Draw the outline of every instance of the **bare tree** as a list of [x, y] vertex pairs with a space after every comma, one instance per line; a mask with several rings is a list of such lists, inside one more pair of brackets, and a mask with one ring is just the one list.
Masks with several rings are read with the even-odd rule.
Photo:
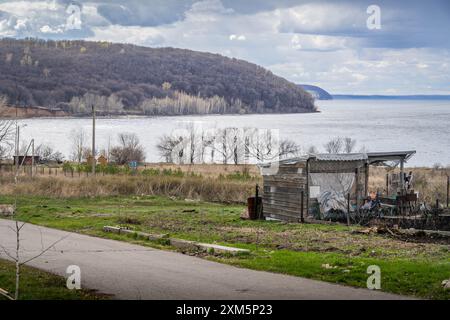
[[213, 145], [216, 151], [222, 158], [223, 164], [228, 164], [229, 160], [236, 165], [242, 162], [242, 159], [244, 155], [243, 150], [243, 138], [242, 140], [243, 131], [233, 127], [231, 128], [225, 128], [217, 130], [218, 134]]
[[64, 159], [64, 155], [60, 152], [53, 149], [50, 145], [41, 144], [35, 148], [35, 153], [41, 160], [46, 161], [53, 161], [59, 163], [61, 163]]
[[299, 144], [298, 144], [294, 141], [288, 139], [284, 139], [280, 141], [279, 150], [279, 156], [282, 160], [282, 158], [286, 158], [292, 156], [296, 156], [301, 152], [301, 148]]
[[272, 161], [280, 156], [280, 142], [278, 138], [273, 134], [272, 130], [246, 129], [245, 132], [245, 152], [248, 153], [249, 157], [254, 159], [258, 162], [268, 161]]
[[312, 144], [310, 147], [309, 145], [308, 152], [306, 153], [311, 154], [315, 154], [319, 153], [318, 149], [314, 146]]
[[341, 153], [343, 149], [344, 145], [343, 139], [339, 137], [337, 137], [332, 139], [324, 145], [326, 152], [331, 154], [336, 153]]
[[173, 163], [175, 159], [174, 158], [173, 152], [179, 142], [179, 139], [174, 138], [173, 136], [165, 135], [161, 137], [160, 136], [157, 146], [157, 148], [161, 157], [168, 163]]
[[[14, 134], [15, 128], [13, 120], [0, 120], [0, 159], [4, 158], [12, 149], [14, 144]], [[7, 98], [4, 96], [0, 96], [0, 110], [7, 106]]]
[[81, 129], [77, 130], [73, 130], [71, 134], [71, 152], [70, 156], [72, 161], [76, 161], [79, 165], [82, 162], [83, 158], [83, 153], [85, 148], [86, 142], [86, 136], [85, 132]]
[[[42, 235], [41, 233], [41, 238], [42, 250], [35, 255], [28, 258], [21, 258], [21, 231], [26, 224], [26, 223], [18, 221], [17, 216], [17, 193], [15, 193], [14, 203], [12, 215], [11, 219], [12, 219], [14, 223], [14, 227], [9, 228], [14, 232], [15, 236], [15, 240], [16, 244], [14, 249], [14, 253], [10, 252], [7, 248], [0, 244], [0, 247], [3, 251], [15, 264], [15, 287], [14, 296], [10, 295], [6, 290], [0, 288], [0, 295], [1, 295], [11, 300], [19, 300], [20, 294], [21, 267], [26, 264], [40, 257], [55, 246], [58, 243], [64, 240], [68, 235], [57, 240], [50, 245], [45, 247], [43, 243]], [[14, 182], [16, 186], [18, 182], [19, 178], [20, 165], [16, 170], [14, 177]], [[24, 154], [26, 156], [29, 152], [28, 148]], [[16, 143], [18, 142], [16, 138]]]
[[198, 161], [205, 162], [205, 161], [212, 162], [217, 158], [224, 164], [232, 163], [236, 165], [241, 163], [253, 161], [268, 161], [297, 155], [301, 149], [299, 145], [292, 141], [287, 139], [281, 140], [269, 130], [261, 130], [250, 128], [243, 129], [232, 127], [219, 129], [209, 129], [205, 131], [201, 131], [192, 132], [192, 128], [184, 134], [177, 135], [175, 134], [162, 136], [158, 142], [157, 147], [161, 156], [166, 162], [191, 163]]
[[121, 133], [118, 135], [119, 145], [115, 146], [111, 149], [111, 156], [112, 160], [119, 164], [125, 164], [131, 162], [129, 161], [134, 161], [141, 162], [145, 160], [145, 155], [144, 150], [136, 134], [132, 133]]
[[343, 140], [344, 147], [343, 148], [345, 153], [352, 153], [354, 151], [356, 144], [356, 140], [353, 139], [349, 137], [345, 137]]
[[[14, 262], [15, 266], [15, 289], [14, 296], [10, 295], [7, 291], [0, 288], [0, 295], [1, 295], [11, 300], [19, 300], [20, 294], [21, 267], [34, 260], [40, 257], [50, 250], [55, 247], [55, 245], [67, 238], [68, 236], [63, 237], [52, 243], [48, 246], [44, 247], [41, 234], [41, 239], [42, 247], [40, 252], [33, 256], [29, 258], [21, 258], [21, 231], [26, 224], [26, 223], [17, 221], [16, 214], [15, 212], [12, 218], [14, 222], [14, 227], [9, 227], [15, 234], [16, 245], [12, 254], [7, 248], [2, 245], [0, 247], [7, 256]], [[16, 207], [15, 211], [18, 209]]]

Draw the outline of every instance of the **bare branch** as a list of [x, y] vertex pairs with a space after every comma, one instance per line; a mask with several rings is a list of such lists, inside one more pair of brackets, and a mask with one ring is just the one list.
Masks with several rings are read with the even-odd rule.
[[25, 265], [25, 264], [34, 260], [38, 258], [54, 247], [55, 245], [64, 240], [71, 235], [69, 234], [64, 237], [61, 238], [53, 243], [44, 250], [37, 255], [23, 262], [20, 262], [20, 265]]
[[16, 258], [11, 255], [3, 245], [0, 245], [0, 249], [1, 247], [2, 249], [7, 256], [14, 261], [16, 261]]

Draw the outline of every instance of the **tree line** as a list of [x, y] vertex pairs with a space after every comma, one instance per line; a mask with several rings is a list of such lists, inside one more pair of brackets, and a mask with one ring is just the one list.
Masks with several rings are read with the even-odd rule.
[[171, 134], [160, 137], [157, 148], [162, 159], [169, 163], [191, 164], [208, 163], [237, 164], [246, 163], [253, 163], [267, 161], [273, 161], [282, 158], [298, 155], [300, 150], [299, 145], [288, 139], [280, 139], [277, 130], [248, 128], [237, 128], [233, 127], [223, 128], [211, 128], [207, 129], [199, 128], [193, 124], [190, 124], [181, 129], [175, 131]]
[[[72, 114], [82, 114], [90, 111], [90, 103], [95, 103], [99, 110], [107, 114], [133, 113], [148, 114], [229, 113], [311, 112], [315, 110], [314, 101], [311, 95], [296, 85], [257, 65], [236, 59], [232, 59], [219, 55], [172, 48], [149, 48], [126, 44], [114, 44], [103, 42], [73, 41], [59, 41], [31, 39], [20, 40], [8, 39], [0, 39], [0, 94], [7, 97], [9, 105], [22, 107], [38, 106], [65, 111]], [[185, 102], [188, 106], [179, 106]]]

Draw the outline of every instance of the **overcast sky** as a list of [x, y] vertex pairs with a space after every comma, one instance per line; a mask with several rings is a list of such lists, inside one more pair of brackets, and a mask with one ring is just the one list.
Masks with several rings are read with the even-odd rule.
[[[21, 1], [0, 1], [0, 36], [20, 38], [32, 36], [41, 38], [102, 40], [131, 43], [154, 47], [176, 47], [211, 52], [242, 59], [259, 64], [294, 82], [318, 85], [332, 93], [367, 94], [450, 94], [450, 0], [410, 1], [313, 1], [291, 0], [112, 0], [71, 1], [67, 0]], [[367, 22], [370, 15], [367, 10], [370, 5], [378, 5], [381, 13], [381, 29], [368, 29]]]

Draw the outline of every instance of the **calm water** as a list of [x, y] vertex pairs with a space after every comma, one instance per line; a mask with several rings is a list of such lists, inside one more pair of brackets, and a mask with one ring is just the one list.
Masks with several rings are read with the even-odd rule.
[[[109, 140], [113, 145], [118, 132], [135, 132], [146, 149], [147, 161], [152, 162], [161, 161], [155, 146], [159, 137], [192, 121], [201, 122], [204, 127], [252, 127], [268, 129], [279, 129], [281, 137], [287, 137], [296, 141], [306, 149], [312, 145], [316, 146], [319, 150], [323, 150], [323, 145], [331, 138], [338, 136], [350, 136], [358, 141], [357, 149], [364, 147], [370, 151], [386, 151], [417, 150], [417, 154], [409, 162], [409, 166], [430, 166], [436, 163], [450, 166], [450, 101], [443, 101], [373, 100], [369, 101], [341, 100], [316, 102], [322, 113], [308, 114], [196, 116], [133, 118], [97, 119], [97, 145], [99, 149], [106, 148]], [[81, 128], [90, 134], [91, 124], [90, 119], [27, 119], [20, 122], [27, 125], [21, 131], [21, 140], [29, 140], [34, 137], [37, 144], [42, 143], [49, 144], [66, 155], [70, 154], [70, 135], [73, 130]]]

